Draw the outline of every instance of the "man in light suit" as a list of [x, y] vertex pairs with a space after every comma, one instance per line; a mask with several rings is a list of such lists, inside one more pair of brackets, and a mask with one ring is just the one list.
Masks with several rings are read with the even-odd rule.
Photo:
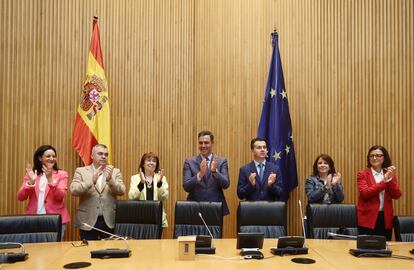
[[73, 196], [79, 196], [80, 200], [75, 219], [75, 226], [80, 228], [80, 239], [95, 240], [109, 237], [107, 235], [84, 225], [84, 223], [112, 233], [115, 221], [116, 195], [123, 195], [125, 191], [125, 187], [120, 170], [115, 168], [111, 165], [107, 164], [108, 160], [108, 148], [102, 144], [96, 144], [92, 150], [92, 164], [88, 166], [77, 168], [75, 172], [73, 180], [70, 186], [70, 190]]
[[183, 173], [183, 185], [184, 189], [188, 194], [187, 200], [192, 201], [198, 201], [223, 202], [223, 214], [228, 216], [229, 210], [224, 195], [223, 190], [228, 188], [230, 184], [228, 173], [228, 165], [226, 159], [213, 154], [212, 150], [214, 142], [214, 135], [209, 131], [201, 131], [198, 135], [198, 143], [199, 155], [186, 159], [184, 164]]
[[254, 159], [253, 161], [240, 168], [238, 182], [237, 193], [240, 200], [255, 201], [261, 200], [264, 201], [278, 201], [282, 191], [281, 170], [270, 162], [266, 162], [267, 153], [268, 153], [266, 141], [261, 138], [254, 138], [251, 142], [251, 149]]

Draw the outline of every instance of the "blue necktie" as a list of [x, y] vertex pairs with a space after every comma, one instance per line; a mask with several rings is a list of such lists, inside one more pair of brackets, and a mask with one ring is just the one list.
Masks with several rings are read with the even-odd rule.
[[263, 181], [264, 168], [264, 164], [262, 163], [261, 163], [257, 166], [259, 166], [259, 175], [260, 181]]

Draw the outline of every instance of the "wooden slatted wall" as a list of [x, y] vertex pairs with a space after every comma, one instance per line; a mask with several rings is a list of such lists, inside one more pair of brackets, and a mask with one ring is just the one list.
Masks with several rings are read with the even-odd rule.
[[[21, 183], [26, 162], [31, 161], [34, 150], [41, 144], [53, 144], [58, 150], [59, 165], [71, 174], [82, 164], [70, 144], [78, 97], [83, 84], [93, 15], [99, 16], [104, 63], [109, 84], [111, 109], [114, 165], [120, 168], [128, 188], [131, 175], [136, 173], [141, 153], [152, 151], [158, 153], [170, 184], [170, 197], [165, 205], [170, 225], [163, 237], [172, 237], [174, 201], [184, 199], [186, 195], [182, 188], [182, 166], [184, 158], [197, 153], [196, 134], [200, 129], [211, 129], [216, 135], [215, 152], [229, 158], [231, 186], [225, 193], [232, 214], [225, 218], [224, 237], [235, 237], [237, 199], [236, 190], [239, 167], [251, 159], [249, 141], [256, 133], [271, 54], [270, 33], [276, 28], [279, 32], [280, 47], [293, 127], [300, 186], [294, 191], [288, 205], [289, 231], [292, 235], [300, 233], [297, 199], [306, 202], [303, 185], [315, 158], [322, 151], [334, 157], [336, 167], [343, 175], [347, 203], [356, 203], [358, 194], [355, 181], [356, 172], [364, 167], [367, 148], [374, 144], [382, 144], [387, 147], [397, 168], [403, 197], [395, 203], [396, 214], [414, 214], [411, 177], [414, 146], [411, 139], [414, 130], [413, 91], [413, 1], [363, 1], [235, 0], [135, 1], [131, 0], [109, 1], [53, 1], [5, 0], [0, 2], [0, 111], [0, 151], [3, 155], [0, 164], [0, 215], [24, 213], [25, 203], [16, 202], [15, 194]], [[68, 195], [66, 201], [71, 213], [75, 212], [77, 200]], [[67, 240], [77, 239], [77, 232], [71, 227], [66, 236]]]

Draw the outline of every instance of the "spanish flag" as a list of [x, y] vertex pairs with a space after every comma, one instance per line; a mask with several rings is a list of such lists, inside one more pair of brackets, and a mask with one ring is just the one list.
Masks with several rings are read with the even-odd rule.
[[107, 82], [104, 69], [103, 60], [100, 43], [100, 37], [98, 25], [98, 18], [94, 16], [93, 25], [93, 31], [90, 45], [88, 58], [86, 80], [80, 98], [80, 102], [77, 111], [75, 125], [72, 140], [72, 145], [78, 153], [85, 164], [88, 165], [92, 162], [91, 157], [91, 151], [93, 146], [97, 144], [105, 144], [108, 148], [109, 153], [108, 162], [112, 164], [111, 151], [111, 138], [110, 115], [110, 109], [108, 95]]

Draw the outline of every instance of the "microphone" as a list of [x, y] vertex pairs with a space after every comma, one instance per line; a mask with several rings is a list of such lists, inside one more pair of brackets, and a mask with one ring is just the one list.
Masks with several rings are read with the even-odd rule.
[[299, 199], [298, 203], [299, 205], [300, 215], [301, 225], [302, 223], [303, 236], [294, 236], [280, 237], [278, 240], [277, 248], [271, 248], [271, 250], [272, 254], [281, 256], [289, 254], [289, 255], [308, 254], [308, 249], [305, 245], [306, 234], [302, 209], [301, 201]]
[[353, 240], [357, 239], [357, 236], [341, 234], [334, 233], [332, 232], [328, 232], [327, 234], [328, 236], [328, 240], [329, 238], [336, 239], [349, 239]]
[[21, 248], [23, 252], [25, 251], [24, 248], [23, 244], [16, 242], [0, 242], [0, 249], [8, 249], [17, 248]]
[[213, 241], [214, 238], [203, 217], [200, 211], [198, 214], [209, 234], [209, 236], [206, 236], [198, 235], [196, 239], [196, 244], [195, 253], [198, 254], [215, 254], [215, 249]]
[[112, 258], [125, 258], [130, 257], [132, 252], [129, 248], [129, 246], [128, 242], [126, 238], [118, 235], [113, 234], [95, 227], [90, 225], [86, 223], [82, 223], [82, 225], [106, 234], [112, 237], [115, 237], [112, 239], [119, 240], [123, 240], [126, 246], [126, 249], [112, 248], [91, 251], [91, 258], [99, 258], [103, 259]]
[[[301, 200], [298, 200], [299, 207], [300, 213], [300, 218], [302, 226], [303, 234], [304, 239], [306, 239], [306, 232], [305, 228], [304, 219], [302, 208]], [[305, 240], [304, 242], [304, 247], [305, 245]]]
[[207, 229], [208, 232], [212, 239], [214, 239], [214, 238], [205, 221], [201, 213], [202, 212], [198, 212], [199, 217], [200, 217], [204, 224], [206, 229]]
[[356, 249], [349, 249], [349, 253], [356, 257], [392, 257], [392, 250], [388, 249], [385, 236], [371, 235], [358, 235], [357, 238]]
[[26, 260], [28, 257], [28, 253], [25, 253], [25, 249], [23, 245], [23, 244], [16, 242], [6, 242], [4, 243], [0, 243], [0, 249], [19, 248], [21, 248], [21, 251], [16, 253], [12, 252], [10, 252], [0, 253], [0, 264], [5, 263], [13, 263]]

